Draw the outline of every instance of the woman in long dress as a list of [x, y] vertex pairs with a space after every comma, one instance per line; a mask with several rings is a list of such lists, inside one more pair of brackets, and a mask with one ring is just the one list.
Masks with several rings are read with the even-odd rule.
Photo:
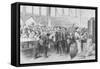
[[75, 39], [73, 35], [71, 35], [70, 42], [70, 56], [72, 60], [77, 54], [78, 52], [77, 44]]

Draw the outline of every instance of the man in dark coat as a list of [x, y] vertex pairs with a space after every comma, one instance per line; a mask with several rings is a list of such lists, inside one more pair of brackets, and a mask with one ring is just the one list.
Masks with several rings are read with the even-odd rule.
[[59, 29], [56, 33], [56, 40], [57, 46], [56, 44], [57, 48], [57, 53], [63, 54], [62, 53], [63, 49], [62, 48], [62, 36], [61, 27], [59, 27]]
[[46, 34], [43, 38], [43, 44], [44, 56], [45, 57], [47, 58], [48, 56], [48, 51], [49, 39], [50, 34]]

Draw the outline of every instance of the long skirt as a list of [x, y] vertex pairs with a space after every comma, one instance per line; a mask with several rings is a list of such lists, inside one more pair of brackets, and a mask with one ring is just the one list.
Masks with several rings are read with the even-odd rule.
[[78, 54], [81, 53], [81, 42], [78, 40], [76, 40], [78, 50]]
[[76, 56], [78, 51], [77, 44], [76, 42], [75, 42], [71, 44], [70, 47], [70, 55], [71, 59], [75, 57]]

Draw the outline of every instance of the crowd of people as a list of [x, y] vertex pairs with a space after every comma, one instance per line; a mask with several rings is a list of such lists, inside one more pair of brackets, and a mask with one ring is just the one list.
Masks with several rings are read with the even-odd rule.
[[[78, 54], [79, 54], [84, 51], [87, 52], [88, 52], [88, 51], [90, 47], [88, 46], [92, 46], [93, 49], [92, 36], [91, 38], [89, 34], [88, 36], [88, 32], [86, 28], [81, 28], [77, 26], [77, 27], [73, 25], [69, 28], [60, 26], [51, 26], [53, 27], [45, 26], [35, 26], [31, 25], [33, 26], [29, 26], [22, 28], [20, 34], [21, 32], [21, 38], [27, 38], [34, 39], [34, 41], [31, 41], [31, 45], [32, 45], [34, 50], [35, 50], [34, 58], [37, 58], [41, 56], [48, 58], [49, 57], [48, 53], [53, 52], [55, 52], [60, 55], [64, 54], [67, 55], [69, 54], [71, 58], [73, 58]], [[36, 41], [35, 43], [33, 42]], [[24, 46], [24, 41], [23, 44]], [[90, 43], [89, 41], [90, 39]]]

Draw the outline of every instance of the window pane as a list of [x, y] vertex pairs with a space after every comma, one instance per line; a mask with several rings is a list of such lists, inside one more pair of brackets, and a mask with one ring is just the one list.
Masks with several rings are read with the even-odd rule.
[[47, 14], [47, 8], [45, 7], [41, 7], [41, 15], [46, 16]]
[[79, 17], [80, 17], [80, 9], [76, 9], [76, 16]]
[[64, 8], [64, 15], [67, 15], [68, 17], [69, 13], [69, 8]]
[[26, 6], [26, 14], [32, 14], [32, 6]]
[[23, 11], [23, 7], [25, 6], [20, 6], [20, 13], [24, 12]]
[[39, 7], [37, 6], [33, 6], [33, 15], [39, 15]]
[[56, 15], [58, 16], [62, 16], [63, 15], [63, 11], [62, 8], [56, 8]]
[[76, 16], [76, 9], [70, 8], [70, 16]]
[[55, 16], [55, 8], [52, 7], [51, 10], [51, 16]]

